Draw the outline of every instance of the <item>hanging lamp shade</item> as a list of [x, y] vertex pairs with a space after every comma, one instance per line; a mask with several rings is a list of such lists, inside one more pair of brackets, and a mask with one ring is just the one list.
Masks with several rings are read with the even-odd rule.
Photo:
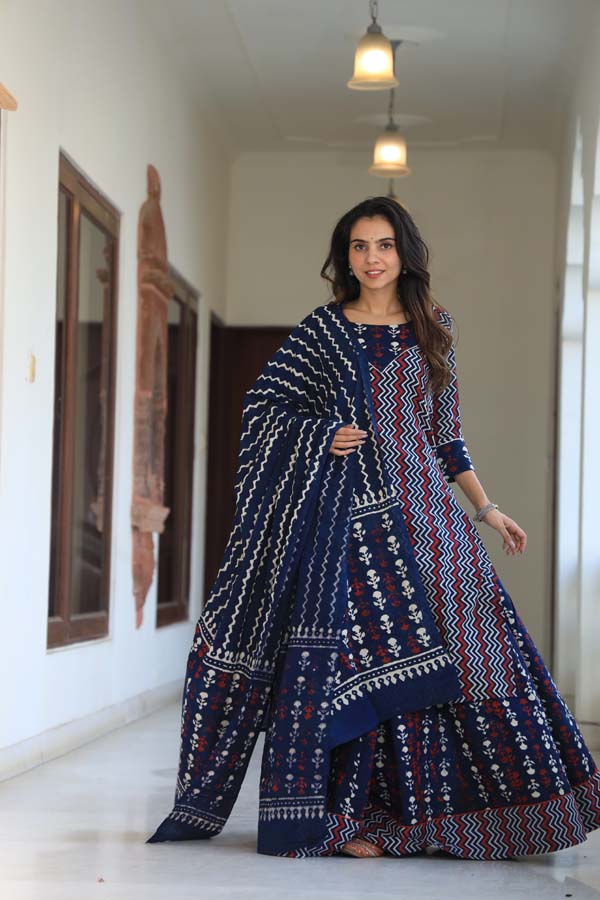
[[407, 165], [407, 153], [406, 142], [400, 134], [397, 127], [394, 123], [390, 123], [376, 141], [373, 158], [373, 163], [369, 169], [369, 174], [385, 177], [399, 177], [410, 174], [410, 169]]
[[387, 89], [398, 85], [399, 81], [394, 75], [394, 63], [391, 43], [383, 33], [381, 27], [374, 21], [368, 28], [366, 34], [360, 39], [355, 53], [354, 70], [353, 78], [346, 83], [349, 88], [357, 90], [376, 90]]

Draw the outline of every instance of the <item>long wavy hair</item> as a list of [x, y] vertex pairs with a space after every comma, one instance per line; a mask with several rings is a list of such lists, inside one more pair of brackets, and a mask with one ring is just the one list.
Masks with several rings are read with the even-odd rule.
[[[388, 197], [379, 196], [366, 199], [352, 208], [339, 219], [332, 233], [330, 250], [319, 274], [330, 283], [333, 297], [329, 305], [341, 304], [349, 300], [357, 299], [360, 293], [360, 284], [357, 278], [349, 273], [349, 251], [351, 228], [359, 218], [382, 216], [389, 222], [395, 233], [396, 247], [402, 268], [407, 270], [405, 274], [400, 274], [397, 283], [398, 298], [407, 315], [413, 321], [415, 336], [427, 359], [430, 371], [430, 385], [433, 392], [438, 394], [451, 380], [451, 372], [446, 360], [453, 341], [452, 333], [436, 319], [433, 309], [433, 297], [430, 287], [430, 275], [428, 270], [429, 252], [411, 215], [400, 203]], [[436, 300], [435, 305], [445, 310]]]

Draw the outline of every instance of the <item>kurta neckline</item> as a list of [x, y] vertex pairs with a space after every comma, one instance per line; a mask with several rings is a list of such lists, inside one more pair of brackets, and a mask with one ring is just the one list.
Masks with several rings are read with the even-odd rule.
[[364, 327], [389, 328], [405, 327], [413, 324], [413, 320], [410, 320], [404, 323], [366, 323], [356, 322], [345, 318], [351, 324]]
[[413, 321], [412, 319], [407, 322], [401, 323], [364, 323], [358, 322], [348, 319], [342, 308], [342, 303], [331, 303], [330, 305], [335, 311], [339, 318], [344, 323], [351, 325], [356, 325], [370, 327], [405, 327], [413, 325]]

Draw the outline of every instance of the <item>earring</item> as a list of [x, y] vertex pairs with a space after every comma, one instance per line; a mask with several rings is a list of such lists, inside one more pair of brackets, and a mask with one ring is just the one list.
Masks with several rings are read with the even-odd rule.
[[403, 275], [408, 273], [408, 270], [404, 267], [402, 267], [401, 272]]
[[354, 273], [350, 264], [348, 268], [350, 275], [354, 277]]

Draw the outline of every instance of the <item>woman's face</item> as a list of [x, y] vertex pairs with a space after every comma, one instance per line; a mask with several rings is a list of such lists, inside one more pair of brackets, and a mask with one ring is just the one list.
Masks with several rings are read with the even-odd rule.
[[351, 228], [349, 246], [349, 263], [360, 284], [371, 289], [383, 288], [397, 281], [402, 265], [396, 247], [396, 242], [393, 227], [384, 216], [376, 216], [372, 218], [365, 217], [358, 219]]

